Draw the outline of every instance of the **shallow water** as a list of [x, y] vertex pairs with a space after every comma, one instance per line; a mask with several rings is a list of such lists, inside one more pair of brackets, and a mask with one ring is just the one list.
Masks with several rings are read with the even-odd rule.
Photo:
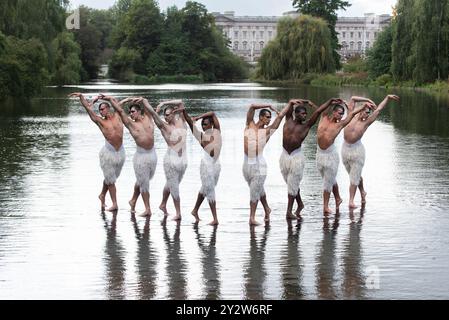
[[[30, 102], [11, 102], [1, 105], [0, 128], [0, 299], [349, 299], [449, 299], [449, 274], [445, 271], [449, 260], [449, 215], [447, 209], [449, 205], [449, 102], [411, 91], [396, 92], [402, 97], [400, 105], [392, 102], [362, 138], [368, 155], [363, 174], [368, 195], [366, 210], [348, 211], [348, 177], [342, 165], [339, 169], [338, 180], [344, 201], [339, 215], [324, 220], [321, 211], [321, 179], [315, 167], [316, 136], [314, 128], [303, 145], [307, 165], [301, 187], [305, 206], [302, 222], [289, 224], [285, 221], [286, 187], [280, 173], [278, 162], [282, 149], [282, 130], [277, 132], [264, 150], [269, 169], [265, 186], [272, 211], [272, 220], [269, 226], [248, 227], [249, 191], [241, 172], [243, 160], [243, 130], [247, 105], [257, 102], [270, 102], [281, 108], [291, 97], [309, 98], [320, 104], [334, 95], [347, 99], [352, 95], [366, 95], [379, 103], [387, 92], [379, 89], [280, 88], [249, 83], [239, 84], [132, 86], [103, 82], [63, 88], [48, 88], [41, 97]], [[102, 174], [99, 166], [98, 153], [104, 142], [101, 134], [77, 101], [65, 98], [68, 93], [81, 90], [90, 96], [103, 91], [117, 96], [144, 95], [153, 103], [163, 99], [182, 98], [193, 115], [213, 109], [219, 115], [223, 131], [222, 171], [217, 190], [217, 203], [220, 225], [216, 228], [206, 225], [212, 218], [205, 202], [200, 211], [201, 223], [196, 227], [189, 213], [193, 206], [200, 186], [199, 170], [201, 148], [189, 133], [187, 144], [189, 166], [181, 186], [183, 221], [179, 224], [170, 220], [164, 222], [162, 213], [158, 209], [165, 180], [161, 161], [167, 147], [156, 129], [156, 150], [159, 161], [155, 176], [151, 183], [151, 203], [154, 214], [150, 221], [130, 214], [127, 206], [135, 179], [132, 164], [135, 146], [129, 133], [125, 132], [126, 162], [117, 184], [120, 209], [116, 215], [101, 213], [97, 197], [101, 189]], [[336, 142], [339, 149], [343, 140], [340, 135]], [[258, 219], [262, 220], [263, 214], [259, 205]], [[144, 206], [139, 200], [137, 210], [142, 211]], [[171, 200], [168, 209], [173, 212]]]

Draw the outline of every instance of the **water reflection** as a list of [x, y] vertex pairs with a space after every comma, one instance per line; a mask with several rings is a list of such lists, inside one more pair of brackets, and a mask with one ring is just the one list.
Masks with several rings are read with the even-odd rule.
[[331, 225], [329, 216], [325, 216], [323, 219], [323, 234], [317, 259], [316, 270], [316, 287], [319, 299], [333, 299], [337, 298], [336, 275], [336, 257], [337, 231], [339, 224], [339, 214], [336, 214], [333, 222]]
[[218, 226], [213, 226], [212, 232], [208, 243], [205, 243], [205, 239], [203, 237], [199, 232], [198, 224], [194, 224], [193, 228], [198, 242], [198, 245], [201, 251], [201, 261], [203, 270], [202, 271], [205, 295], [204, 295], [203, 299], [211, 299], [216, 300], [221, 298], [221, 289], [219, 268], [220, 262], [217, 256], [216, 239]]
[[126, 299], [125, 286], [125, 275], [126, 271], [125, 262], [125, 254], [123, 246], [121, 242], [117, 237], [116, 233], [117, 225], [117, 212], [111, 214], [112, 218], [109, 223], [106, 217], [104, 211], [101, 215], [104, 222], [104, 226], [106, 233], [106, 238], [104, 260], [106, 267], [107, 286], [106, 290], [108, 299]]
[[136, 261], [138, 276], [138, 293], [139, 299], [146, 299], [148, 300], [154, 298], [156, 294], [157, 288], [156, 279], [157, 281], [156, 268], [158, 258], [155, 251], [152, 246], [150, 235], [150, 217], [146, 218], [142, 233], [140, 230], [134, 213], [131, 217], [137, 241], [137, 257]]
[[344, 298], [351, 299], [361, 299], [365, 298], [365, 277], [362, 262], [362, 253], [361, 236], [360, 236], [365, 209], [363, 206], [360, 211], [359, 217], [357, 220], [354, 210], [350, 210], [349, 215], [351, 222], [349, 225], [349, 233], [347, 237], [344, 241], [343, 256], [342, 260], [343, 264], [343, 290]]
[[299, 239], [301, 227], [301, 220], [297, 220], [294, 224], [289, 218], [287, 221], [288, 230], [287, 243], [281, 257], [281, 266], [283, 290], [282, 297], [284, 299], [299, 299], [304, 297], [304, 289], [302, 285], [303, 271], [303, 267], [301, 259], [301, 246], [299, 242]]
[[187, 285], [186, 275], [187, 265], [183, 256], [183, 252], [181, 249], [180, 230], [180, 221], [175, 222], [176, 225], [174, 234], [172, 240], [170, 237], [167, 228], [167, 218], [166, 216], [162, 222], [163, 236], [166, 247], [166, 254], [167, 260], [166, 267], [166, 271], [168, 279], [168, 299], [183, 300], [187, 299], [186, 285]]
[[255, 226], [250, 226], [250, 241], [249, 258], [245, 266], [244, 265], [245, 295], [246, 299], [255, 300], [259, 300], [264, 299], [265, 291], [264, 285], [266, 277], [265, 262], [266, 244], [270, 228], [270, 224], [266, 224], [263, 233], [259, 242], [257, 241], [256, 230], [257, 230]]

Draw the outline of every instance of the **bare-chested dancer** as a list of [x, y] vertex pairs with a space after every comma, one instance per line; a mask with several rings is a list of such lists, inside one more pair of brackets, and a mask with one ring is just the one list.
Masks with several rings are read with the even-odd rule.
[[119, 116], [112, 111], [110, 105], [106, 102], [100, 103], [99, 108], [100, 117], [93, 110], [94, 103], [100, 99], [97, 96], [92, 102], [88, 102], [81, 93], [71, 93], [69, 97], [76, 97], [80, 99], [82, 105], [88, 113], [90, 118], [100, 129], [105, 139], [105, 145], [101, 150], [99, 154], [100, 160], [100, 165], [104, 175], [104, 180], [102, 190], [99, 196], [102, 210], [105, 210], [105, 198], [108, 190], [112, 201], [112, 206], [107, 209], [107, 211], [117, 211], [118, 209], [115, 183], [121, 172], [125, 159], [125, 151], [123, 145], [123, 124]]
[[[319, 125], [317, 131], [317, 152], [316, 156], [317, 168], [323, 179], [323, 213], [326, 214], [333, 213], [329, 207], [330, 193], [333, 192], [335, 199], [337, 213], [342, 200], [339, 193], [338, 185], [336, 181], [337, 171], [338, 173], [339, 158], [338, 153], [334, 144], [335, 139], [343, 128], [351, 121], [356, 114], [362, 111], [363, 106], [355, 109], [349, 112], [346, 118], [342, 121], [345, 111], [345, 107], [341, 104], [330, 104], [332, 107], [332, 114], [322, 113]], [[333, 99], [334, 101], [339, 99]]]
[[108, 101], [121, 117], [122, 121], [135, 141], [137, 148], [133, 158], [133, 163], [136, 180], [132, 198], [129, 202], [131, 208], [131, 212], [135, 214], [135, 206], [140, 194], [145, 205], [145, 211], [139, 215], [151, 217], [150, 196], [149, 189], [150, 181], [153, 177], [157, 166], [157, 156], [154, 147], [154, 123], [152, 115], [143, 113], [141, 104], [132, 104], [129, 108], [129, 116], [125, 113], [123, 106], [127, 103], [133, 102], [132, 98], [128, 98], [119, 102], [113, 98], [108, 96], [100, 96], [101, 99]]
[[[395, 95], [387, 95], [377, 108], [374, 104], [369, 102], [365, 103], [363, 110], [344, 128], [344, 141], [341, 152], [343, 163], [349, 175], [350, 179], [349, 196], [350, 194], [349, 207], [353, 209], [357, 208], [354, 202], [355, 195], [358, 187], [361, 195], [361, 203], [363, 207], [366, 203], [366, 192], [363, 185], [362, 171], [365, 161], [365, 149], [361, 141], [361, 139], [368, 128], [377, 118], [380, 113], [386, 106], [390, 100], [399, 101], [399, 97]], [[349, 104], [349, 110], [354, 109], [356, 101], [352, 100]]]
[[[267, 173], [267, 166], [263, 155], [264, 147], [279, 126], [289, 108], [288, 104], [280, 113], [268, 104], [252, 104], [247, 113], [246, 125], [244, 133], [244, 162], [242, 170], [244, 177], [250, 188], [250, 214], [249, 225], [258, 225], [255, 215], [259, 199], [264, 207], [265, 215], [265, 221], [269, 222], [271, 210], [268, 205], [264, 188], [264, 184]], [[269, 125], [271, 121], [271, 113], [270, 109], [278, 114], [272, 125]], [[262, 109], [259, 114], [259, 120], [256, 124], [254, 121], [255, 110]]]
[[[311, 127], [316, 123], [321, 113], [328, 108], [331, 104], [342, 103], [340, 99], [331, 99], [318, 108], [314, 103], [308, 100], [299, 99], [289, 101], [289, 107], [283, 129], [283, 151], [280, 158], [280, 166], [283, 177], [288, 187], [288, 203], [286, 215], [286, 219], [295, 219], [300, 218], [300, 213], [304, 206], [300, 193], [300, 185], [303, 175], [305, 161], [301, 146], [304, 140], [307, 136]], [[307, 115], [307, 103], [315, 109], [310, 119], [306, 121]], [[293, 206], [295, 199], [298, 207], [294, 215], [292, 212]]]
[[[202, 186], [199, 192], [195, 206], [191, 214], [195, 217], [197, 224], [199, 221], [198, 211], [205, 198], [207, 198], [212, 214], [213, 220], [209, 225], [218, 225], [218, 221], [216, 208], [215, 187], [217, 185], [221, 169], [221, 166], [219, 160], [222, 144], [220, 125], [219, 121], [214, 112], [208, 112], [197, 117], [191, 118], [184, 109], [184, 116], [194, 136], [199, 142], [204, 151], [200, 167], [200, 174]], [[194, 123], [196, 121], [202, 119], [201, 125], [203, 131], [198, 130]]]
[[[166, 183], [163, 192], [163, 196], [161, 204], [159, 208], [163, 211], [165, 216], [169, 215], [166, 207], [169, 196], [172, 195], [176, 213], [174, 220], [181, 220], [179, 185], [184, 175], [187, 165], [186, 140], [187, 130], [183, 113], [184, 109], [184, 103], [180, 100], [165, 101], [159, 104], [155, 111], [146, 99], [141, 98], [134, 101], [136, 103], [143, 102], [145, 113], [152, 116], [156, 125], [161, 131], [162, 135], [168, 146], [164, 159], [164, 170], [166, 178]], [[160, 119], [158, 113], [164, 105], [171, 105], [163, 109], [165, 120]]]

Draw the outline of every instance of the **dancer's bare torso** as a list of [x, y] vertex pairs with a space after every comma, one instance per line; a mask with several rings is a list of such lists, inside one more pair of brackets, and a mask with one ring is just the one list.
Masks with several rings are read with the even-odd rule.
[[335, 139], [343, 128], [339, 123], [335, 122], [327, 116], [323, 116], [318, 126], [317, 133], [317, 142], [320, 149], [325, 150], [329, 148], [334, 143]]
[[105, 138], [117, 151], [122, 147], [123, 141], [123, 125], [122, 121], [118, 115], [113, 113], [106, 118], [99, 120], [99, 127]]
[[300, 123], [292, 118], [286, 120], [283, 129], [283, 147], [289, 154], [295, 150], [301, 147], [302, 143], [309, 133], [310, 127], [306, 122]]
[[129, 126], [129, 130], [136, 143], [136, 145], [147, 150], [153, 149], [154, 145], [154, 123], [152, 119], [145, 115], [138, 120], [139, 121], [135, 121]]
[[259, 155], [263, 155], [264, 148], [270, 137], [270, 133], [268, 128], [261, 128], [257, 127], [255, 123], [251, 122], [245, 129], [244, 134], [244, 151], [245, 155], [251, 158], [258, 157]]
[[361, 139], [366, 131], [368, 127], [367, 124], [366, 119], [363, 119], [361, 115], [358, 115], [345, 127], [344, 132], [344, 138], [345, 142], [351, 144], [355, 143]]

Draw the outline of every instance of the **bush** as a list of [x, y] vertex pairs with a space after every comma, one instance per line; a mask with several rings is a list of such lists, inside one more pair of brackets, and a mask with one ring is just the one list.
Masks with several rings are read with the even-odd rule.
[[384, 74], [380, 76], [375, 80], [375, 81], [377, 85], [382, 86], [388, 87], [392, 85], [393, 83], [393, 77], [389, 74]]
[[347, 63], [343, 64], [343, 71], [346, 73], [355, 73], [366, 72], [367, 70], [367, 64], [365, 60], [363, 58], [359, 57], [355, 57], [348, 60]]

